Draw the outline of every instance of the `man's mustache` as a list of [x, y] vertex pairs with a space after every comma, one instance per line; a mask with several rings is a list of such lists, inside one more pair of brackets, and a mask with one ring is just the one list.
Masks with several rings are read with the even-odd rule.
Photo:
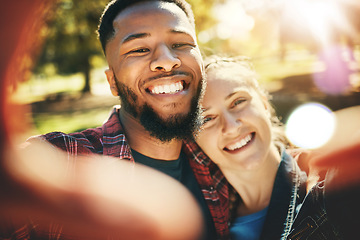
[[190, 73], [182, 71], [172, 71], [168, 73], [161, 73], [155, 76], [148, 78], [148, 81], [151, 81], [163, 78], [175, 76], [181, 75], [186, 76], [190, 76]]

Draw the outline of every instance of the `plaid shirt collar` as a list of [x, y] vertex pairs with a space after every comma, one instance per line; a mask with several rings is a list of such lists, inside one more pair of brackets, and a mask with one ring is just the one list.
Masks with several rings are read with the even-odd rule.
[[119, 157], [121, 159], [127, 159], [134, 163], [134, 159], [131, 153], [131, 149], [126, 139], [124, 131], [120, 121], [119, 114], [120, 107], [114, 107], [107, 122], [104, 123], [103, 128], [103, 154], [109, 156]]
[[[134, 161], [133, 157], [131, 153], [131, 149], [128, 143], [122, 126], [120, 121], [119, 114], [120, 107], [115, 107], [111, 113], [109, 118], [107, 122], [103, 125], [103, 154], [118, 157], [121, 159], [126, 159], [132, 161]], [[220, 170], [201, 149], [196, 143], [193, 139], [188, 139], [184, 141], [183, 149], [188, 157], [192, 160], [204, 167], [209, 168], [212, 176], [215, 177], [215, 186], [222, 184], [226, 181], [223, 175]], [[113, 144], [118, 141], [121, 144]]]
[[190, 158], [197, 163], [203, 166], [204, 167], [208, 168], [213, 181], [214, 186], [221, 195], [226, 198], [228, 197], [228, 184], [226, 179], [221, 171], [214, 162], [211, 161], [211, 160], [203, 151], [192, 138], [189, 140], [185, 140], [184, 143], [184, 147], [185, 151]]
[[[114, 156], [114, 154], [119, 154], [117, 157], [134, 161], [131, 153], [131, 149], [127, 141], [119, 116], [120, 107], [114, 107], [107, 122], [103, 126], [103, 154], [106, 155]], [[195, 161], [202, 166], [209, 167], [213, 164], [209, 157], [205, 154], [195, 142], [194, 140], [185, 140], [183, 148], [187, 149], [186, 153], [191, 159]], [[115, 142], [121, 143], [114, 145]]]
[[[220, 239], [227, 239], [228, 233], [228, 221], [229, 217], [228, 212], [228, 183], [220, 170], [200, 148], [195, 141], [190, 139], [191, 140], [185, 140], [182, 149], [187, 156], [193, 169], [195, 175], [201, 188], [208, 205], [213, 218], [216, 230]], [[131, 153], [131, 149], [127, 141], [120, 121], [119, 114], [120, 108], [116, 107], [112, 111], [108, 120], [103, 126], [103, 154], [129, 160], [130, 161], [135, 162], [135, 161]]]

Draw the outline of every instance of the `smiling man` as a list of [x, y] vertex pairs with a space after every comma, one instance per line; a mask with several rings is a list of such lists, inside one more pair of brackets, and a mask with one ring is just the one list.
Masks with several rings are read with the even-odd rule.
[[[205, 87], [202, 56], [197, 45], [193, 13], [189, 4], [183, 0], [114, 0], [108, 4], [100, 20], [98, 31], [99, 37], [109, 67], [105, 72], [112, 94], [120, 97], [122, 107], [114, 109], [107, 122], [101, 127], [68, 134], [57, 132], [48, 133], [40, 137], [68, 153], [69, 159], [76, 161], [77, 155], [100, 154], [145, 165], [169, 175], [183, 184], [192, 194], [201, 208], [204, 220], [204, 231], [202, 239], [225, 239], [228, 234], [228, 203], [226, 186], [220, 183], [221, 176], [212, 177], [214, 172], [209, 161], [202, 161], [203, 152], [182, 140], [192, 138], [197, 132], [202, 124], [200, 103]], [[28, 141], [39, 140], [39, 135]], [[148, 196], [144, 195], [143, 202], [148, 201]]]
[[[114, 33], [109, 40], [105, 38], [110, 35], [106, 32], [108, 26], [107, 15], [103, 15], [103, 21], [99, 28], [99, 34], [109, 66], [106, 73], [113, 95], [120, 96], [122, 105], [120, 112], [120, 119], [125, 128], [129, 125], [140, 123], [141, 136], [128, 136], [131, 142], [138, 142], [138, 137], [144, 137], [143, 127], [153, 137], [160, 140], [162, 144], [178, 145], [173, 139], [180, 140], [185, 137], [191, 136], [198, 129], [200, 122], [199, 97], [203, 91], [202, 60], [200, 52], [196, 42], [195, 30], [193, 21], [189, 19], [184, 11], [173, 3], [159, 2], [150, 1], [132, 6], [124, 10], [113, 21]], [[141, 146], [131, 146], [136, 150]], [[151, 143], [157, 146], [157, 143]]]

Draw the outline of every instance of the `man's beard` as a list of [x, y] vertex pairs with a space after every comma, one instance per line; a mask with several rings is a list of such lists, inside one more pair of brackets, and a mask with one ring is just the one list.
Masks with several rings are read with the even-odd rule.
[[137, 106], [137, 97], [133, 90], [116, 79], [117, 85], [118, 86], [121, 103], [121, 107], [135, 118], [139, 120], [141, 124], [150, 134], [152, 136], [163, 142], [168, 142], [174, 139], [180, 140], [194, 137], [198, 132], [202, 123], [202, 112], [200, 104], [200, 100], [204, 93], [204, 85], [203, 80], [200, 81], [198, 87], [196, 94], [191, 101], [190, 111], [186, 114], [179, 113], [171, 115], [164, 120], [151, 106], [146, 103], [142, 106]]

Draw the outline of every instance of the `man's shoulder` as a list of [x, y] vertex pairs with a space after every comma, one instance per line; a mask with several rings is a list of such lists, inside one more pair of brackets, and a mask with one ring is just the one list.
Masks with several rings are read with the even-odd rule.
[[37, 140], [44, 140], [61, 149], [68, 152], [72, 149], [77, 149], [78, 153], [102, 153], [102, 146], [103, 130], [101, 126], [97, 128], [92, 128], [88, 129], [78, 132], [70, 133], [66, 133], [57, 131], [31, 137], [27, 141], [30, 143]]
[[33, 136], [26, 141], [30, 143], [37, 140], [42, 140], [48, 142], [57, 147], [65, 151], [70, 152], [76, 148], [77, 154], [86, 153], [95, 153], [102, 154], [103, 150], [103, 142], [104, 138], [118, 134], [122, 132], [122, 127], [120, 122], [118, 116], [119, 107], [115, 106], [112, 110], [107, 121], [103, 125], [99, 127], [93, 128], [89, 128], [81, 131], [70, 133], [66, 133], [58, 131], [51, 132], [41, 135]]

